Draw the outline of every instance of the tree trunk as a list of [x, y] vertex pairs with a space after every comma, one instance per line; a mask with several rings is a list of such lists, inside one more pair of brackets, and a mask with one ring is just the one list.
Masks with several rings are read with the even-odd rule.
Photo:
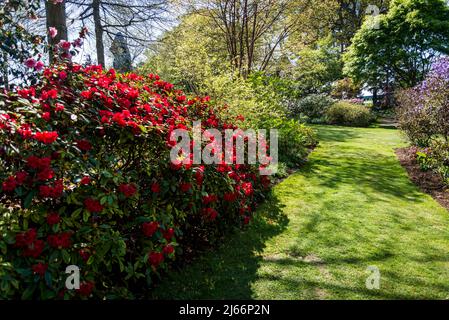
[[[53, 49], [61, 40], [67, 40], [68, 38], [66, 22], [66, 13], [65, 6], [66, 8], [65, 1], [55, 4], [51, 1], [45, 1], [46, 15], [46, 22], [47, 32], [50, 27], [53, 27], [57, 29], [57, 34], [54, 38], [48, 37], [48, 41]], [[50, 63], [54, 62], [54, 55], [52, 50], [49, 50], [49, 59]]]
[[96, 44], [97, 58], [97, 63], [103, 66], [104, 68], [105, 64], [105, 55], [103, 39], [103, 27], [101, 23], [100, 16], [100, 0], [93, 0], [92, 4], [95, 29]]
[[372, 89], [373, 91], [373, 107], [376, 108], [378, 107], [378, 88], [374, 88]]

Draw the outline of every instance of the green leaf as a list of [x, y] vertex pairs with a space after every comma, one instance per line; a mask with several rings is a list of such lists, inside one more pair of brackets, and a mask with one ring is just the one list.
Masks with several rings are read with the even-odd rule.
[[66, 263], [70, 263], [71, 258], [70, 254], [66, 251], [68, 250], [61, 250], [62, 257], [64, 262]]
[[72, 213], [72, 218], [75, 219], [77, 219], [80, 215], [83, 209], [84, 208], [80, 208], [76, 210]]
[[84, 210], [83, 213], [83, 221], [87, 223], [89, 219], [90, 215], [90, 212], [86, 210]]
[[25, 197], [24, 202], [24, 208], [29, 208], [29, 206], [30, 206], [33, 199], [36, 193], [36, 191], [34, 190], [32, 191]]

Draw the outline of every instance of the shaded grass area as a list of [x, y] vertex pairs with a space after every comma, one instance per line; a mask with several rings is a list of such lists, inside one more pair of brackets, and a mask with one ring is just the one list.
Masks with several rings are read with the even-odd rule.
[[[275, 188], [273, 198], [259, 209], [259, 216], [248, 230], [232, 236], [216, 251], [207, 253], [192, 264], [177, 272], [172, 273], [154, 289], [154, 298], [180, 299], [384, 299], [449, 298], [449, 213], [429, 196], [423, 193], [412, 183], [395, 157], [394, 149], [405, 145], [398, 132], [390, 129], [316, 126], [321, 144], [311, 156], [307, 165]], [[380, 290], [368, 290], [365, 285], [366, 278], [370, 275], [367, 266], [376, 266], [381, 272]]]

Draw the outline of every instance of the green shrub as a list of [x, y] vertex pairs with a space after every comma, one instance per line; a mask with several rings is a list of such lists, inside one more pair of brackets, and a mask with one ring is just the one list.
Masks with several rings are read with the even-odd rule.
[[351, 126], [364, 127], [368, 126], [375, 120], [369, 108], [362, 105], [354, 104], [344, 101], [339, 101], [333, 105], [327, 110], [325, 118], [327, 123], [330, 124]]
[[298, 103], [289, 107], [288, 114], [293, 118], [299, 119], [303, 119], [308, 122], [313, 123], [319, 123], [324, 122], [324, 119], [326, 112], [332, 105], [335, 101], [330, 97], [324, 94], [312, 94], [298, 101]]

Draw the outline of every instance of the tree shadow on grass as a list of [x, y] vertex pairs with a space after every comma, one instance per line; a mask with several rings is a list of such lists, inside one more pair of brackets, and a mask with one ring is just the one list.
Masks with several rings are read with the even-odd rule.
[[[305, 167], [304, 166], [300, 173], [308, 179], [314, 177], [319, 179], [319, 184], [326, 188], [334, 189], [344, 185], [354, 185], [359, 186], [358, 191], [364, 193], [368, 196], [375, 194], [397, 197], [407, 199], [408, 201], [421, 202], [423, 199], [423, 194], [408, 178], [404, 170], [394, 156], [387, 156], [377, 153], [371, 152], [371, 156], [364, 158], [354, 158], [352, 162], [349, 156], [347, 161], [335, 161], [330, 157], [312, 158]], [[372, 198], [374, 201], [379, 199]], [[324, 166], [327, 169], [323, 170]]]
[[190, 264], [177, 271], [173, 270], [166, 278], [156, 285], [151, 294], [151, 298], [156, 299], [250, 299], [252, 295], [251, 285], [256, 279], [256, 274], [262, 260], [260, 253], [264, 250], [266, 241], [282, 232], [287, 226], [289, 222], [287, 217], [282, 211], [283, 206], [273, 194], [268, 200], [259, 207], [256, 217], [247, 230], [240, 231], [236, 234], [230, 234], [222, 245], [218, 249], [204, 253]]

